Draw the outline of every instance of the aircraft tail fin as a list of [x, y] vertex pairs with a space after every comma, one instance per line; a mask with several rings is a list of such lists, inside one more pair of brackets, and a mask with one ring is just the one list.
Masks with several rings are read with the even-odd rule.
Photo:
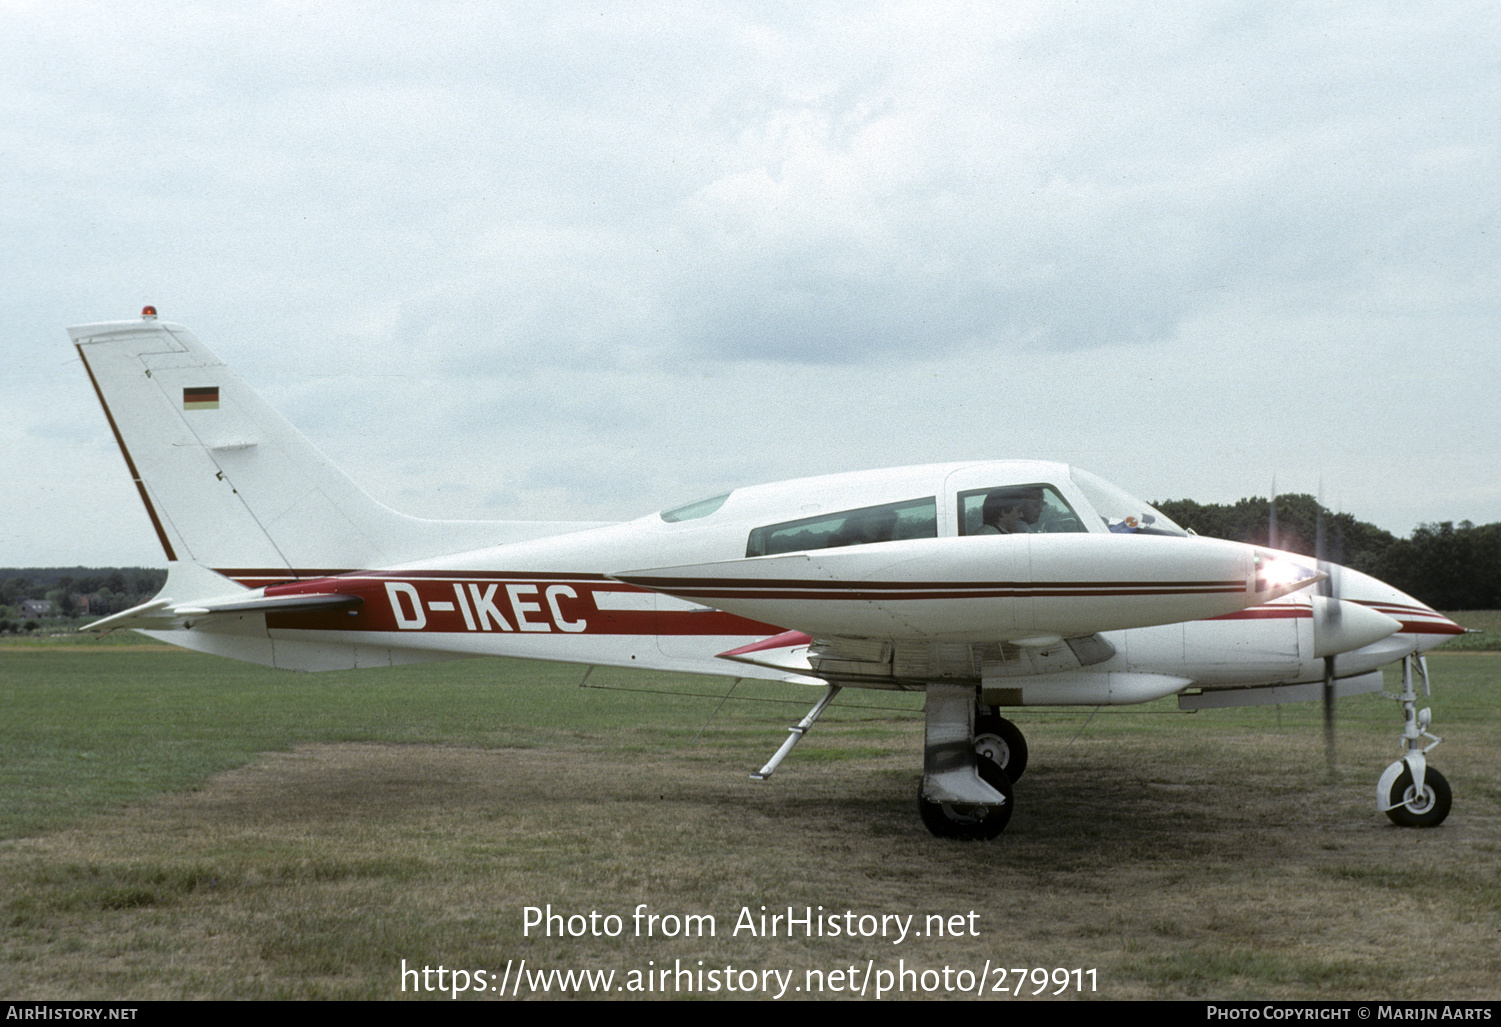
[[387, 566], [594, 526], [590, 524], [421, 520], [395, 512], [363, 492], [184, 327], [156, 320], [149, 310], [141, 320], [83, 325], [69, 329], [168, 560], [197, 563], [249, 587], [290, 578], [328, 575], [348, 570]]

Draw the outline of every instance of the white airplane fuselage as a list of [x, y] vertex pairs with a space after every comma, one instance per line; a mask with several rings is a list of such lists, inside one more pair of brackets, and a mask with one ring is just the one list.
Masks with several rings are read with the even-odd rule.
[[[711, 514], [672, 522], [658, 515], [381, 569], [214, 568], [226, 577], [269, 596], [340, 593], [364, 600], [353, 610], [248, 614], [241, 624], [205, 622], [157, 636], [182, 644], [187, 632], [199, 637], [192, 647], [244, 656], [248, 626], [267, 643], [255, 646], [267, 664], [314, 671], [427, 658], [493, 655], [821, 683], [831, 675], [805, 662], [732, 663], [719, 655], [783, 633], [777, 611], [801, 629], [816, 616], [781, 598], [764, 601], [773, 616], [757, 618], [724, 611], [725, 599], [697, 601], [619, 581], [632, 568], [743, 565], [750, 532], [778, 521], [932, 498], [937, 537], [887, 541], [802, 555], [761, 556], [763, 562], [839, 557], [860, 564], [852, 586], [894, 566], [921, 566], [920, 577], [942, 579], [952, 594], [956, 575], [978, 565], [982, 582], [1015, 581], [1018, 569], [1047, 545], [1054, 561], [1065, 557], [1059, 547], [1094, 546], [1060, 576], [1073, 585], [1085, 579], [1119, 585], [1153, 578], [1154, 538], [1112, 534], [1073, 483], [1068, 466], [1028, 461], [990, 461], [857, 472], [737, 489]], [[1081, 604], [1090, 597], [935, 595], [929, 580], [917, 598], [891, 600], [857, 627], [838, 628], [866, 610], [834, 612], [835, 636], [889, 638], [892, 652], [877, 660], [835, 660], [842, 685], [879, 688], [919, 687], [934, 675], [931, 649], [947, 646], [944, 678], [973, 679], [1023, 705], [1099, 703], [1102, 674], [1146, 675], [1162, 679], [1150, 699], [1191, 685], [1206, 689], [1321, 681], [1326, 668], [1315, 638], [1316, 597], [1302, 590], [1261, 605], [1202, 618], [1098, 632], [1115, 653], [1085, 667], [1049, 632], [1042, 644], [1014, 645], [1014, 639], [1038, 634], [1028, 603]], [[1350, 620], [1370, 610], [1391, 615], [1401, 629], [1340, 654], [1341, 677], [1360, 675], [1449, 639], [1457, 628], [1423, 604], [1361, 573], [1343, 570], [1341, 585]], [[959, 536], [958, 494], [978, 485], [1020, 481], [1047, 484], [1071, 505], [1087, 532]], [[898, 659], [921, 649], [928, 658], [908, 674], [899, 673]], [[963, 624], [959, 631], [922, 630], [923, 619]], [[1148, 584], [1134, 602], [1139, 606], [1162, 600]], [[1119, 566], [1100, 573], [1101, 553], [1114, 555]], [[1175, 544], [1208, 548], [1220, 543], [1195, 538]], [[857, 597], [843, 605], [870, 608], [879, 602]], [[803, 605], [828, 606], [833, 596], [819, 595]], [[1114, 701], [1141, 701], [1117, 688]]]

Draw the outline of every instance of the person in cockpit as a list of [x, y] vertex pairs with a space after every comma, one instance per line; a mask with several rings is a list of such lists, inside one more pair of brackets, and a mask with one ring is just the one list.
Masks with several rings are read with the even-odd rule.
[[1029, 533], [1041, 517], [1044, 501], [1042, 488], [1036, 487], [1019, 487], [994, 490], [987, 495], [982, 508], [982, 524], [978, 534], [1006, 534]]

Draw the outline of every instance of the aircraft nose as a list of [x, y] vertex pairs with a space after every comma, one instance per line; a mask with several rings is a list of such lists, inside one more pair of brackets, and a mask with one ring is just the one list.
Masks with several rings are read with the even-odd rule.
[[[1411, 642], [1417, 652], [1423, 652], [1464, 633], [1464, 629], [1414, 597], [1368, 575], [1346, 568], [1339, 568], [1337, 586], [1331, 590], [1344, 601], [1339, 608], [1342, 614], [1352, 603], [1396, 620], [1403, 638]], [[1336, 615], [1343, 625], [1344, 618]]]
[[1312, 600], [1313, 605], [1315, 658], [1322, 658], [1355, 650], [1379, 641], [1401, 630], [1403, 626], [1397, 619], [1355, 602], [1315, 595]]
[[1394, 609], [1389, 611], [1393, 616], [1399, 617], [1403, 631], [1414, 635], [1425, 636], [1421, 648], [1425, 650], [1459, 635], [1466, 634], [1466, 629], [1433, 609], [1407, 597], [1413, 605], [1399, 610]]

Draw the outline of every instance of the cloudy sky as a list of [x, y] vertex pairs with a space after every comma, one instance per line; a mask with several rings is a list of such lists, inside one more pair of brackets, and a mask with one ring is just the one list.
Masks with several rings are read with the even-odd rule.
[[1229, 501], [1268, 490], [1323, 492], [1331, 504], [1401, 534], [1431, 520], [1501, 521], [1501, 153], [1501, 9], [1491, 2], [889, 3], [84, 3], [0, 0], [0, 314], [0, 565], [159, 564], [164, 560], [63, 328], [132, 316], [147, 302], [191, 329], [379, 500], [424, 516], [623, 519], [741, 485], [808, 474], [950, 459], [1032, 457], [1076, 462], [1146, 497]]

